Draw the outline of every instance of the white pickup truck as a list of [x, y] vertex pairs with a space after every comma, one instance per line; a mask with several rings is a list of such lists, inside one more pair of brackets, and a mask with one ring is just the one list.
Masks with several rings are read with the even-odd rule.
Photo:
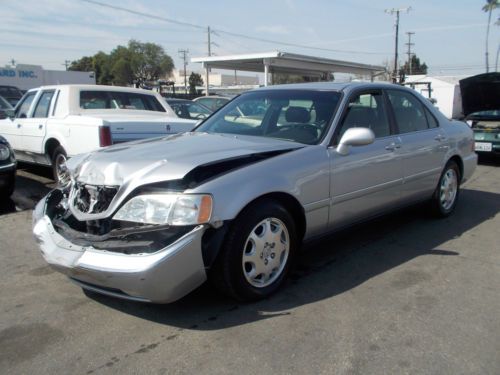
[[17, 104], [13, 117], [0, 119], [0, 132], [10, 143], [18, 160], [27, 162], [52, 166], [55, 180], [61, 178], [60, 174], [67, 158], [116, 143], [189, 131], [194, 127], [197, 121], [179, 118], [160, 95], [151, 91], [131, 88], [95, 85], [59, 85], [55, 86], [46, 86], [29, 90]]

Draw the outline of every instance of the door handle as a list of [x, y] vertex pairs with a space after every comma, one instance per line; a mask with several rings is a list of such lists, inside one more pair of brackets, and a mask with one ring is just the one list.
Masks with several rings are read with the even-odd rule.
[[446, 137], [444, 135], [440, 134], [438, 134], [434, 139], [437, 141], [441, 142], [442, 141], [446, 140]]
[[395, 151], [393, 150], [398, 149], [402, 146], [398, 143], [393, 142], [385, 146], [385, 149], [389, 151]]
[[22, 125], [21, 124], [17, 124], [17, 127], [18, 129], [22, 127]]
[[43, 124], [39, 124], [38, 129], [41, 129], [39, 130], [43, 129]]

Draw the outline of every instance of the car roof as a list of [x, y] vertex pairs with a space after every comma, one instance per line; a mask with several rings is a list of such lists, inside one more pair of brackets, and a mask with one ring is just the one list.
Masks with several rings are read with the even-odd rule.
[[152, 95], [157, 94], [154, 91], [137, 88], [128, 87], [122, 86], [96, 85], [90, 84], [65, 84], [63, 85], [50, 85], [37, 87], [30, 90], [40, 90], [53, 89], [70, 88], [74, 88], [82, 90], [101, 91], [131, 92], [138, 93], [142, 93]]
[[177, 98], [163, 98], [169, 103], [193, 103], [193, 101], [192, 100]]
[[344, 91], [348, 91], [356, 89], [366, 89], [389, 88], [400, 88], [408, 90], [403, 86], [391, 83], [385, 82], [343, 82], [339, 83], [335, 82], [314, 82], [312, 83], [301, 83], [277, 85], [257, 88], [257, 89], [251, 91], [274, 90], [296, 90], [300, 89], [311, 90], [319, 90]]

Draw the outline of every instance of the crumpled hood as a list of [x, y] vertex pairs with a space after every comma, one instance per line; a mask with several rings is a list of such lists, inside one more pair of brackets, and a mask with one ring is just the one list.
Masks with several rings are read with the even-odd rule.
[[467, 116], [476, 112], [494, 110], [500, 110], [500, 73], [485, 73], [463, 79], [459, 81], [462, 100], [463, 114]]
[[199, 132], [192, 132], [178, 134], [167, 137], [142, 140], [113, 146], [88, 154], [80, 155], [69, 159], [67, 165], [72, 175], [78, 182], [94, 185], [119, 186], [136, 179], [134, 185], [141, 185], [161, 181], [181, 179], [189, 172], [200, 165], [209, 164], [216, 161], [265, 152], [294, 149], [304, 147], [300, 144], [271, 138], [247, 136], [238, 136], [227, 134], [211, 134]]

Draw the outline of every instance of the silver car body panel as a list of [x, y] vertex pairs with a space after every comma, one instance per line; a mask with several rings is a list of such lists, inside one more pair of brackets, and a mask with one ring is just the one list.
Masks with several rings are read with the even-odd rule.
[[[350, 96], [362, 90], [395, 88], [419, 95], [409, 89], [389, 84], [372, 84], [362, 83], [346, 84], [316, 83], [312, 84], [274, 86], [259, 90], [276, 90], [299, 89], [340, 91], [342, 95], [341, 103], [323, 140], [318, 145], [308, 145], [270, 138], [195, 132], [113, 146], [90, 154], [75, 157], [69, 160], [68, 166], [75, 182], [92, 185], [115, 186], [118, 190], [106, 211], [95, 214], [82, 213], [70, 205], [71, 212], [79, 221], [110, 218], [138, 187], [149, 184], [182, 179], [196, 167], [266, 152], [281, 151], [272, 156], [227, 171], [182, 191], [186, 194], [204, 193], [213, 195], [212, 215], [208, 225], [202, 226], [156, 253], [137, 256], [105, 252], [91, 248], [67, 249], [72, 244], [56, 232], [41, 207], [36, 209], [34, 231], [46, 260], [61, 271], [82, 282], [82, 286], [90, 289], [102, 287], [120, 289], [127, 294], [119, 297], [159, 302], [167, 302], [186, 294], [206, 279], [201, 250], [202, 237], [207, 228], [218, 228], [225, 222], [233, 220], [250, 202], [270, 194], [286, 195], [300, 204], [305, 216], [305, 240], [401, 206], [432, 197], [441, 173], [449, 158], [456, 157], [463, 170], [463, 182], [471, 177], [477, 162], [477, 157], [473, 150], [473, 133], [465, 123], [449, 120], [424, 99], [419, 99], [440, 123], [438, 128], [406, 134], [398, 134], [376, 139], [372, 144], [360, 147], [350, 147], [348, 155], [339, 155], [331, 141]], [[141, 269], [128, 268], [131, 262], [145, 265]], [[112, 291], [102, 289], [102, 293], [114, 295]]]
[[33, 231], [41, 250], [42, 255], [48, 264], [57, 270], [77, 281], [84, 287], [101, 293], [138, 301], [164, 303], [175, 301], [200, 285], [206, 280], [206, 274], [200, 250], [201, 246], [201, 238], [205, 228], [200, 225], [170, 245], [152, 254], [140, 254], [128, 255], [99, 250], [89, 246], [78, 246], [64, 238], [55, 230], [50, 220], [44, 213], [45, 198], [37, 206], [34, 211], [34, 226]]

